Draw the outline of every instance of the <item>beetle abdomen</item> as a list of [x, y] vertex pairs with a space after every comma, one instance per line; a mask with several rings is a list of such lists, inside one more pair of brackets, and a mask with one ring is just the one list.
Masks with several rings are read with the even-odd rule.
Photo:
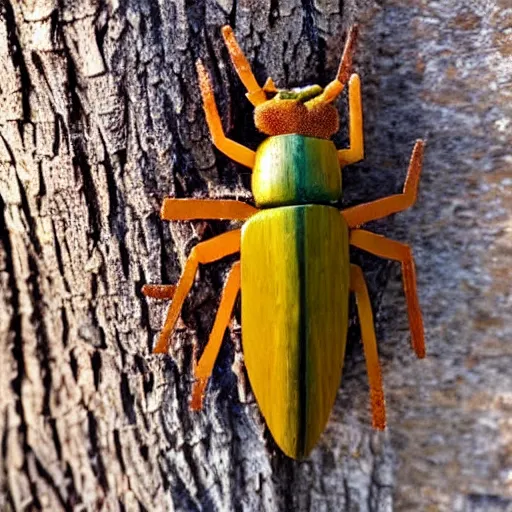
[[257, 205], [264, 208], [277, 206], [307, 204], [331, 204], [339, 199], [341, 192], [341, 173], [336, 149], [332, 141], [295, 134], [268, 137], [258, 148], [252, 176], [252, 190]]
[[323, 431], [333, 405], [340, 382], [346, 341], [349, 277], [348, 229], [338, 210], [332, 207], [316, 205], [305, 205], [276, 208], [262, 211], [250, 218], [242, 229], [241, 263], [242, 293], [242, 340], [246, 367], [255, 396], [275, 441], [288, 456], [299, 458], [309, 453]]

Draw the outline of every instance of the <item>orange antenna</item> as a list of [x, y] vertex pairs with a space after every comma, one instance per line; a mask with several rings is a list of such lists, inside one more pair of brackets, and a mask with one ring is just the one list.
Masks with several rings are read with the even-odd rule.
[[352, 67], [352, 58], [358, 33], [358, 28], [357, 24], [351, 25], [351, 27], [347, 36], [344, 49], [338, 70], [336, 78], [325, 87], [323, 93], [306, 103], [307, 106], [320, 103], [330, 103], [334, 101], [343, 90], [350, 76]]
[[255, 106], [259, 105], [267, 100], [264, 90], [260, 87], [253, 74], [250, 65], [237, 42], [232, 28], [228, 25], [222, 27], [222, 32], [231, 60], [236, 71], [242, 82], [248, 91], [246, 95], [250, 102]]
[[342, 56], [338, 70], [337, 76], [337, 80], [343, 84], [347, 82], [351, 73], [352, 63], [352, 58], [358, 34], [358, 24], [353, 24], [350, 29], [347, 38]]

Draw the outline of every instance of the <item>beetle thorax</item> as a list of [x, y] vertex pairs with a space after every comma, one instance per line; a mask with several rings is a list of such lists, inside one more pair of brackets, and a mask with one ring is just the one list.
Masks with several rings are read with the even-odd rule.
[[259, 207], [272, 207], [288, 205], [313, 204], [331, 204], [337, 201], [341, 194], [341, 172], [336, 148], [331, 140], [309, 137], [298, 134], [288, 134], [268, 138], [258, 147], [252, 177], [252, 189], [255, 200]]

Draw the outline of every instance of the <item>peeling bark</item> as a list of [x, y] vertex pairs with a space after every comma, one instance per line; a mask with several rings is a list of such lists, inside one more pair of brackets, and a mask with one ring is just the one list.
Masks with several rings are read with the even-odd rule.
[[[510, 350], [505, 343], [511, 336], [510, 286], [503, 285], [510, 263], [510, 164], [510, 48], [506, 4], [479, 1], [470, 6], [459, 0], [436, 5], [423, 1], [309, 1], [112, 1], [0, 0], [0, 438], [0, 510], [361, 510], [509, 510], [512, 501], [510, 446]], [[203, 413], [188, 410], [192, 361], [211, 329], [228, 263], [202, 268], [183, 311], [172, 357], [150, 355], [168, 305], [143, 299], [139, 289], [146, 282], [176, 282], [192, 245], [232, 227], [226, 222], [163, 223], [157, 215], [164, 196], [251, 199], [249, 174], [213, 150], [204, 121], [193, 62], [201, 56], [214, 80], [225, 128], [234, 138], [255, 148], [261, 139], [252, 126], [251, 109], [228, 62], [218, 29], [230, 22], [261, 83], [270, 75], [279, 86], [327, 82], [336, 70], [346, 28], [357, 19], [362, 27], [356, 63], [363, 78], [367, 159], [344, 172], [344, 206], [399, 191], [414, 139], [427, 135], [429, 142], [419, 204], [415, 210], [372, 226], [376, 231], [410, 242], [415, 249], [430, 352], [427, 362], [416, 362], [409, 351], [405, 309], [394, 267], [354, 252], [354, 258], [365, 268], [375, 306], [382, 304], [378, 317], [390, 428], [384, 433], [371, 431], [364, 363], [356, 325], [351, 331], [343, 382], [327, 431], [308, 461], [297, 463], [283, 457], [268, 434], [243, 373], [238, 315], [231, 325], [209, 388]], [[335, 139], [339, 147], [347, 144], [345, 129]]]

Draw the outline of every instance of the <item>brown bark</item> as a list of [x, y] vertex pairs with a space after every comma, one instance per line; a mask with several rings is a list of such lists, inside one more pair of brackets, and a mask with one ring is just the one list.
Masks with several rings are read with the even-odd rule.
[[[505, 2], [422, 1], [280, 1], [133, 2], [30, 0], [19, 2], [0, 0], [0, 439], [0, 510], [448, 510], [508, 510], [512, 501], [510, 442], [511, 353], [510, 256], [510, 64], [511, 47]], [[228, 263], [204, 267], [184, 308], [173, 357], [154, 356], [149, 352], [168, 305], [145, 300], [139, 290], [145, 282], [175, 282], [192, 245], [232, 226], [223, 222], [163, 223], [157, 214], [164, 196], [251, 199], [249, 174], [213, 150], [204, 122], [193, 63], [201, 56], [214, 80], [225, 127], [234, 138], [254, 148], [261, 139], [252, 126], [251, 107], [228, 63], [219, 28], [231, 22], [260, 82], [270, 75], [279, 86], [326, 82], [335, 74], [345, 30], [355, 19], [362, 25], [356, 65], [363, 78], [366, 148], [365, 162], [344, 171], [344, 206], [399, 191], [414, 139], [429, 137], [420, 199], [414, 210], [371, 226], [376, 231], [411, 243], [415, 251], [429, 353], [427, 361], [416, 361], [409, 349], [405, 308], [395, 267], [354, 252], [354, 258], [365, 268], [376, 307], [389, 417], [386, 433], [371, 431], [364, 363], [356, 325], [351, 331], [342, 387], [326, 433], [308, 461], [288, 461], [271, 442], [245, 379], [241, 361], [239, 318], [229, 328], [202, 414], [188, 411], [191, 359], [203, 347], [214, 317]], [[347, 143], [343, 130], [336, 140], [339, 147]]]

